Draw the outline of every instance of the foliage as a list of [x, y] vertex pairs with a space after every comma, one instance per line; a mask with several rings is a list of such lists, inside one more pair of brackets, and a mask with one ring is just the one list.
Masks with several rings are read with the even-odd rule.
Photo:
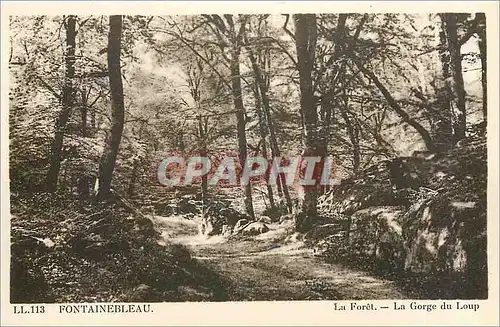
[[[178, 214], [190, 219], [201, 216], [202, 232], [215, 235], [241, 218], [253, 217], [254, 203], [258, 215], [265, 214], [274, 219], [291, 212], [295, 201], [310, 209], [295, 222], [310, 221], [311, 228], [329, 217], [346, 221], [351, 214], [373, 206], [411, 205], [420, 201], [417, 188], [445, 189], [444, 196], [462, 202], [476, 202], [485, 206], [485, 157], [479, 156], [466, 163], [456, 158], [456, 152], [468, 156], [476, 150], [462, 145], [485, 137], [487, 112], [485, 25], [483, 14], [369, 14], [251, 15], [123, 16], [119, 68], [123, 82], [124, 118], [122, 140], [113, 145], [118, 154], [111, 166], [112, 188], [149, 214]], [[125, 300], [143, 291], [155, 299], [183, 298], [173, 286], [177, 282], [197, 285], [192, 278], [196, 264], [185, 249], [169, 246], [167, 252], [153, 241], [157, 232], [135, 214], [130, 220], [112, 198], [96, 200], [93, 191], [102, 158], [116, 122], [112, 108], [108, 51], [109, 16], [71, 16], [76, 20], [75, 47], [67, 47], [68, 16], [14, 16], [10, 18], [9, 92], [10, 184], [13, 219], [13, 270], [29, 272], [14, 283], [34, 282], [39, 286], [40, 295], [21, 287], [15, 299], [56, 301], [71, 300]], [[158, 164], [170, 154], [219, 156], [223, 154], [289, 156], [311, 153], [334, 157], [338, 178], [345, 179], [339, 192], [317, 187], [313, 192], [298, 186], [272, 185], [261, 191], [257, 186], [220, 188], [202, 183], [188, 187], [162, 188], [157, 179]], [[338, 252], [338, 258], [363, 258], [364, 245], [378, 239], [376, 234], [387, 226], [381, 224], [349, 251]], [[430, 166], [409, 158], [427, 151], [449, 158]], [[61, 167], [57, 171], [57, 189], [44, 194], [45, 182], [54, 163]], [[323, 242], [341, 250], [347, 236], [340, 234]], [[54, 147], [58, 135], [64, 136], [60, 153]], [[91, 298], [85, 290], [98, 289], [100, 298]], [[66, 123], [60, 119], [67, 108], [70, 116]], [[81, 276], [73, 288], [69, 276]], [[470, 180], [470, 173], [476, 166], [478, 177]], [[119, 292], [120, 287], [130, 290], [134, 295]], [[68, 74], [68, 62], [74, 67], [74, 74]], [[485, 220], [481, 215], [476, 222], [480, 227]], [[399, 257], [383, 260], [398, 263]], [[95, 284], [104, 278], [109, 284]], [[409, 227], [406, 233], [418, 233]], [[218, 279], [208, 273], [210, 281]]]

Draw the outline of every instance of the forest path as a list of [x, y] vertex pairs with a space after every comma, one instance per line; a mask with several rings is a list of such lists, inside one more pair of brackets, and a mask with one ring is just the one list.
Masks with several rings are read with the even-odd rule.
[[381, 299], [402, 299], [407, 297], [406, 293], [392, 281], [375, 276], [338, 264], [325, 263], [319, 258], [314, 256], [312, 250], [305, 247], [301, 241], [293, 240], [293, 236], [286, 238], [291, 232], [291, 226], [271, 224], [269, 232], [253, 237], [237, 237], [228, 239], [217, 236], [208, 238], [197, 234], [197, 222], [175, 217], [157, 217], [158, 226], [164, 231], [164, 237], [170, 242], [183, 244], [189, 247], [194, 257], [222, 276], [226, 290], [231, 301], [263, 300], [328, 300]]

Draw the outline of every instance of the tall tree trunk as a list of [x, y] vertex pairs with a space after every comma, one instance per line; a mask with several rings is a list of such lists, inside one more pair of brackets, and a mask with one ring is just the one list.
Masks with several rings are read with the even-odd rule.
[[95, 108], [91, 108], [90, 117], [90, 125], [92, 129], [92, 133], [94, 133], [96, 128], [96, 112]]
[[328, 143], [330, 135], [330, 128], [334, 109], [333, 104], [333, 95], [336, 90], [337, 84], [340, 79], [339, 75], [341, 68], [341, 64], [338, 62], [342, 55], [344, 46], [345, 26], [347, 14], [339, 14], [338, 20], [334, 35], [334, 50], [332, 55], [328, 61], [327, 65], [332, 65], [332, 72], [331, 74], [333, 82], [325, 95], [322, 99], [321, 105], [325, 108], [325, 129], [326, 135], [324, 148], [326, 157], [328, 154]]
[[462, 61], [460, 49], [461, 49], [457, 34], [457, 14], [451, 13], [447, 13], [443, 15], [445, 27], [446, 38], [446, 42], [449, 54], [449, 67], [452, 78], [446, 80], [448, 85], [447, 88], [451, 102], [452, 115], [453, 119], [454, 138], [454, 143], [466, 137], [466, 93], [464, 87], [464, 83], [462, 71]]
[[[245, 118], [245, 111], [242, 99], [242, 93], [239, 61], [241, 49], [238, 44], [234, 44], [232, 49], [230, 66], [231, 76], [232, 93], [234, 106], [236, 111], [237, 125], [238, 145], [239, 159], [241, 167], [245, 167], [245, 163], [247, 158], [247, 144], [245, 126], [246, 125]], [[250, 217], [255, 218], [253, 207], [251, 183], [249, 181], [245, 187], [245, 195], [244, 202], [247, 213]]]
[[[270, 104], [269, 98], [267, 94], [268, 88], [262, 74], [262, 72], [251, 49], [248, 49], [248, 52], [255, 78], [262, 101], [262, 107], [264, 114], [264, 118], [268, 128], [270, 140], [270, 145], [273, 158], [280, 156], [280, 152], [271, 115]], [[284, 194], [288, 212], [292, 213], [293, 206], [285, 176], [285, 175], [281, 173], [278, 178], [278, 191], [279, 195]]]
[[442, 75], [437, 84], [437, 96], [439, 109], [437, 117], [433, 117], [434, 125], [434, 133], [433, 137], [437, 152], [438, 151], [445, 151], [453, 147], [454, 139], [454, 129], [455, 125], [454, 123], [453, 102], [455, 102], [453, 88], [453, 62], [450, 50], [451, 48], [448, 30], [448, 14], [440, 14], [441, 24], [441, 29], [439, 33], [440, 43], [439, 57], [440, 57], [442, 71]]
[[477, 15], [480, 21], [478, 25], [479, 42], [479, 46], [481, 63], [481, 70], [482, 92], [482, 106], [483, 112], [484, 122], [487, 122], [487, 47], [486, 24], [486, 17], [484, 13], [479, 13], [475, 15]]
[[439, 112], [439, 117], [434, 118], [435, 122], [433, 139], [436, 145], [436, 149], [442, 151], [452, 148], [452, 142], [453, 133], [452, 126], [452, 119], [451, 104], [449, 96], [447, 81], [450, 77], [449, 59], [449, 55], [446, 44], [446, 33], [443, 25], [440, 32], [440, 41], [441, 47], [439, 52], [442, 68], [442, 75], [441, 82], [438, 78], [437, 93]]
[[[332, 83], [326, 93], [322, 98], [321, 105], [325, 112], [324, 127], [325, 131], [324, 144], [324, 158], [328, 156], [329, 143], [330, 139], [332, 122], [334, 118], [334, 103], [333, 94], [335, 93], [338, 83], [344, 75], [342, 67], [345, 64], [340, 64], [339, 60], [344, 51], [345, 39], [345, 26], [348, 14], [339, 14], [338, 21], [333, 38], [334, 40], [334, 50], [332, 55], [328, 61], [327, 65], [332, 65]], [[320, 186], [321, 194], [328, 192], [330, 188], [328, 184]]]
[[359, 141], [359, 137], [357, 134], [356, 129], [353, 125], [350, 118], [348, 114], [348, 98], [344, 91], [343, 99], [344, 105], [340, 110], [346, 126], [349, 139], [353, 148], [353, 173], [357, 173], [359, 171], [361, 159], [361, 154]]
[[[304, 127], [303, 139], [304, 147], [303, 156], [318, 156], [324, 158], [324, 142], [320, 128], [319, 120], [316, 108], [316, 102], [313, 95], [312, 73], [314, 65], [316, 40], [317, 40], [317, 33], [316, 16], [313, 14], [294, 14], [297, 58], [297, 62], [299, 70], [300, 90], [301, 95], [300, 100], [300, 109], [304, 123]], [[296, 221], [296, 229], [300, 232], [305, 232], [311, 229], [317, 216], [317, 200], [319, 188], [319, 183], [309, 186], [304, 186], [304, 199], [301, 211], [298, 215]], [[321, 162], [318, 166], [322, 167]]]
[[[271, 153], [273, 158], [281, 156], [281, 152], [277, 140], [274, 125], [272, 119], [269, 104], [269, 100], [266, 94], [263, 98], [263, 102], [264, 116], [265, 116], [269, 132], [270, 143]], [[293, 206], [288, 186], [286, 183], [286, 178], [284, 173], [280, 173], [278, 177], [277, 185], [280, 196], [282, 194], [285, 199], [286, 204], [288, 212], [291, 213], [293, 208]]]
[[[201, 157], [205, 157], [207, 156], [207, 152], [205, 138], [205, 133], [206, 135], [203, 125], [203, 123], [201, 113], [198, 117], [199, 141], [200, 155]], [[202, 205], [203, 214], [205, 213], [205, 209], [207, 205], [208, 184], [207, 175], [205, 174], [200, 177], [202, 181], [201, 186]]]
[[108, 48], [107, 52], [108, 60], [109, 79], [111, 94], [111, 108], [112, 112], [111, 127], [111, 133], [108, 135], [99, 168], [99, 187], [98, 196], [101, 200], [107, 198], [110, 192], [112, 177], [124, 127], [124, 103], [123, 90], [120, 61], [122, 22], [122, 16], [118, 15], [112, 15], [109, 24], [110, 28], [108, 42]]
[[[268, 160], [267, 146], [266, 141], [266, 125], [262, 110], [260, 93], [259, 92], [259, 88], [256, 80], [256, 86], [255, 84], [254, 92], [256, 104], [256, 111], [258, 116], [259, 122], [259, 132], [261, 140], [262, 146], [262, 154], [265, 159]], [[267, 191], [271, 210], [274, 210], [275, 208], [274, 196], [272, 186], [270, 183], [266, 183]]]
[[88, 98], [87, 91], [85, 87], [83, 87], [81, 91], [81, 95], [82, 101], [80, 110], [81, 118], [81, 133], [83, 137], [89, 136], [88, 135], [87, 121], [88, 113]]
[[62, 108], [55, 123], [55, 134], [51, 149], [50, 166], [46, 176], [46, 185], [47, 191], [52, 192], [56, 191], [61, 162], [61, 153], [63, 144], [63, 140], [67, 124], [73, 104], [73, 80], [75, 72], [74, 64], [75, 62], [75, 57], [76, 17], [71, 15], [67, 17], [66, 26], [66, 34], [65, 75], [62, 98]]

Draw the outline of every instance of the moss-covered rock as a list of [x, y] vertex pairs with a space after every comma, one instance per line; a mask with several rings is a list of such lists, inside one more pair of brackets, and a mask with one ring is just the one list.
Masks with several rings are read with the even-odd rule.
[[311, 234], [320, 234], [313, 237], [316, 252], [333, 260], [346, 262], [384, 273], [403, 270], [410, 275], [447, 277], [460, 282], [454, 286], [462, 291], [446, 293], [450, 296], [486, 296], [487, 284], [486, 223], [486, 199], [487, 177], [486, 143], [483, 138], [464, 142], [449, 152], [424, 156], [398, 158], [381, 162], [362, 172], [354, 178], [348, 179], [319, 199], [319, 212], [324, 217], [329, 217], [333, 225], [344, 227], [325, 232], [325, 226], [316, 227]]

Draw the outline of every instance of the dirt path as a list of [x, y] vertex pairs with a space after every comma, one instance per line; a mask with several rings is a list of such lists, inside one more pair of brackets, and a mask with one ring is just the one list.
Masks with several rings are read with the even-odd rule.
[[229, 295], [230, 300], [236, 301], [255, 300], [320, 300], [367, 299], [401, 299], [407, 296], [394, 282], [343, 266], [339, 264], [331, 264], [323, 262], [312, 254], [312, 250], [305, 248], [301, 242], [285, 237], [290, 234], [290, 228], [278, 225], [271, 225], [271, 231], [256, 237], [238, 238], [228, 240], [221, 237], [204, 238], [195, 234], [197, 230], [195, 222], [171, 218], [161, 218], [161, 225], [167, 230], [174, 231], [165, 235], [170, 241], [184, 244], [190, 248], [195, 258], [204, 263], [223, 277], [226, 291]]

